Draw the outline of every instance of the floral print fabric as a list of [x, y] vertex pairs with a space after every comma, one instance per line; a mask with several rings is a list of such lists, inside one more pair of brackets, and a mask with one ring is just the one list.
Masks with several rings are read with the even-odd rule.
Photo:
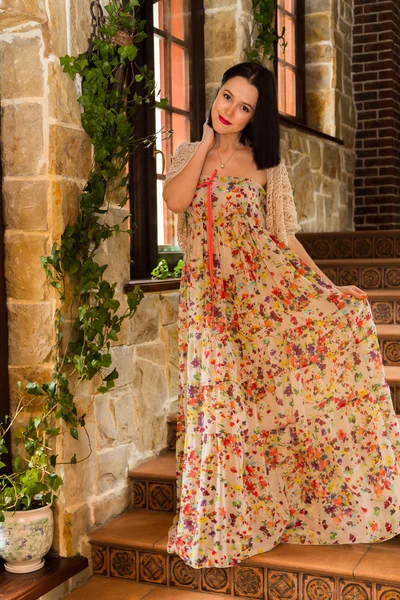
[[376, 331], [368, 301], [342, 295], [316, 273], [278, 237], [268, 233], [265, 224], [265, 189], [254, 180], [227, 175], [215, 177], [212, 183], [212, 213], [215, 302], [211, 304], [207, 247], [207, 188], [201, 185], [208, 179], [201, 177], [191, 204], [187, 207], [189, 231], [188, 248], [182, 273], [179, 303], [179, 348], [180, 356], [176, 461], [178, 510], [168, 534], [168, 552], [175, 552], [193, 568], [234, 566], [247, 557], [270, 550], [279, 543], [306, 544], [339, 544], [379, 542], [400, 534], [400, 429], [385, 376]]

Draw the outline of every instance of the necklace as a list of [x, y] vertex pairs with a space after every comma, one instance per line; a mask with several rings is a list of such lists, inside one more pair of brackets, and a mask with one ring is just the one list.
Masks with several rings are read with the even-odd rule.
[[236, 151], [239, 147], [240, 146], [238, 146], [227, 160], [223, 163], [222, 164], [221, 158], [219, 152], [217, 147], [217, 151], [220, 161], [220, 167], [223, 168], [224, 168], [226, 164]]

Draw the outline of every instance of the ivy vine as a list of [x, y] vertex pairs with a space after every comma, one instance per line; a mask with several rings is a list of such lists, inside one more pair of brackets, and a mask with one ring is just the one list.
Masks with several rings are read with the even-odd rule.
[[[109, 224], [107, 220], [111, 201], [116, 198], [116, 206], [122, 210], [127, 201], [126, 187], [127, 181], [126, 168], [131, 150], [141, 145], [149, 146], [156, 142], [156, 135], [137, 139], [134, 134], [133, 116], [138, 105], [151, 102], [155, 90], [154, 74], [144, 65], [137, 65], [135, 61], [139, 45], [147, 36], [144, 30], [146, 21], [138, 17], [139, 0], [110, 0], [103, 13], [98, 2], [100, 25], [92, 37], [88, 51], [76, 57], [67, 55], [59, 59], [65, 73], [80, 80], [82, 92], [78, 100], [83, 110], [80, 120], [94, 147], [93, 166], [88, 180], [79, 198], [79, 214], [76, 224], [65, 227], [60, 244], [54, 243], [50, 255], [40, 257], [50, 285], [56, 290], [58, 297], [54, 320], [56, 339], [54, 347], [54, 365], [51, 380], [45, 383], [29, 382], [24, 391], [18, 381], [20, 397], [14, 416], [6, 416], [5, 424], [0, 426], [0, 456], [8, 452], [4, 438], [22, 411], [35, 399], [40, 407], [40, 414], [30, 418], [27, 427], [15, 430], [16, 444], [23, 444], [26, 456], [17, 456], [13, 462], [14, 473], [0, 475], [0, 521], [4, 521], [3, 511], [18, 510], [39, 507], [52, 502], [63, 480], [55, 472], [56, 465], [83, 462], [92, 452], [85, 424], [86, 413], [79, 417], [74, 399], [77, 387], [83, 382], [99, 378], [98, 393], [105, 393], [113, 387], [118, 376], [117, 368], [112, 368], [111, 343], [117, 341], [123, 322], [134, 315], [144, 295], [139, 285], [126, 295], [128, 307], [120, 314], [120, 301], [115, 296], [117, 283], [110, 283], [105, 276], [108, 265], [96, 262], [96, 254], [102, 242], [115, 235], [132, 233], [124, 224], [128, 217], [121, 217], [119, 223]], [[75, 453], [67, 463], [58, 462], [49, 441], [62, 432], [56, 424], [57, 419], [63, 420], [73, 438], [78, 439], [78, 427], [84, 428], [89, 441], [89, 455], [79, 460]], [[72, 288], [77, 310], [73, 318], [73, 331], [68, 343], [64, 342], [66, 290]], [[165, 106], [167, 97], [154, 102], [152, 108]], [[0, 469], [6, 465], [0, 459]]]
[[277, 0], [252, 0], [253, 18], [252, 28], [249, 39], [253, 39], [254, 30], [257, 28], [258, 34], [251, 47], [243, 49], [248, 61], [257, 62], [267, 55], [269, 60], [275, 58], [274, 49], [274, 43], [282, 38], [283, 41], [281, 46], [284, 52], [288, 43], [284, 41], [285, 27], [282, 28], [281, 35], [278, 35], [274, 25], [277, 8]]

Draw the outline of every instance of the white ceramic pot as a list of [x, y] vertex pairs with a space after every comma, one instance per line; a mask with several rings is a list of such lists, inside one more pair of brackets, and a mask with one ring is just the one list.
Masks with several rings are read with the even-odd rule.
[[4, 511], [5, 521], [0, 523], [0, 555], [5, 561], [4, 567], [8, 571], [14, 573], [26, 573], [38, 570], [44, 565], [44, 557], [52, 545], [54, 529], [53, 513], [50, 504], [46, 506], [25, 511], [21, 510], [14, 513], [10, 511]]

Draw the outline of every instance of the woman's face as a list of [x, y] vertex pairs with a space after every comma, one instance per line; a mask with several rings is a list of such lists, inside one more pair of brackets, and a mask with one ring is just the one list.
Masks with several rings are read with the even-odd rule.
[[[214, 130], [220, 134], [232, 134], [241, 132], [253, 117], [258, 97], [258, 89], [243, 77], [237, 76], [227, 80], [220, 89], [211, 109], [211, 116]], [[229, 122], [228, 124], [224, 120]]]

